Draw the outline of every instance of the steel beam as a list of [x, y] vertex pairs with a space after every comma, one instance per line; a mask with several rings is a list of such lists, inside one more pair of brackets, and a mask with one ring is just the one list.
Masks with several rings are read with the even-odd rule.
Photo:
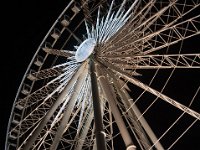
[[133, 143], [130, 135], [127, 129], [120, 112], [115, 101], [115, 98], [113, 96], [113, 92], [110, 88], [110, 84], [109, 86], [107, 78], [103, 75], [103, 73], [101, 71], [100, 66], [97, 66], [97, 76], [100, 77], [99, 80], [99, 82], [102, 88], [103, 92], [105, 96], [108, 101], [111, 108], [111, 110], [116, 122], [119, 129], [122, 137], [126, 146], [127, 150], [136, 150], [136, 146]]
[[60, 95], [56, 101], [41, 121], [36, 127], [34, 131], [31, 133], [31, 137], [29, 139], [25, 140], [25, 145], [23, 149], [27, 150], [31, 149], [32, 146], [34, 142], [37, 138], [42, 130], [53, 114], [56, 110], [58, 106], [62, 103], [66, 95], [69, 91], [71, 87], [77, 79], [81, 73], [82, 73], [84, 68], [85, 68], [85, 64], [83, 64], [75, 74], [69, 82], [67, 86], [65, 87]]
[[94, 114], [95, 128], [95, 132], [96, 140], [97, 150], [106, 150], [105, 133], [104, 135], [103, 124], [101, 110], [100, 105], [100, 101], [98, 87], [97, 78], [96, 74], [95, 65], [93, 60], [90, 60], [90, 66], [91, 80], [92, 94], [93, 100]]

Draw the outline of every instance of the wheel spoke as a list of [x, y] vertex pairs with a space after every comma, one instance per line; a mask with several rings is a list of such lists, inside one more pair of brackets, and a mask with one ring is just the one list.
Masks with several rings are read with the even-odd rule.
[[43, 48], [43, 50], [49, 54], [56, 55], [57, 56], [70, 57], [75, 55], [75, 52], [73, 51], [66, 50], [62, 50], [47, 48]]
[[[177, 17], [171, 22], [165, 22], [160, 25], [156, 23], [157, 19], [161, 17], [162, 13], [164, 13], [167, 9], [172, 8], [176, 10], [173, 11], [177, 12], [176, 9], [176, 4], [177, 3], [173, 2], [172, 3], [165, 7], [149, 18], [149, 21], [152, 25], [152, 26], [156, 26], [156, 32], [151, 29], [155, 27], [148, 27], [148, 25], [146, 25], [148, 21], [148, 20], [146, 21], [142, 24], [139, 25], [142, 26], [147, 26], [148, 31], [141, 31], [140, 29], [138, 35], [136, 31], [137, 28], [133, 29], [132, 32], [128, 32], [131, 27], [125, 27], [127, 34], [123, 36], [121, 36], [120, 41], [115, 41], [116, 44], [111, 45], [106, 48], [103, 47], [104, 51], [108, 52], [103, 55], [105, 56], [110, 56], [114, 57], [123, 56], [127, 56], [131, 57], [135, 55], [135, 53], [141, 53], [148, 54], [161, 49], [177, 43], [178, 42], [191, 37], [199, 34], [199, 15], [196, 16], [175, 24], [174, 23], [191, 11], [196, 8], [197, 9], [198, 8], [200, 4], [196, 4], [194, 3], [193, 7], [190, 7], [190, 9], [182, 14], [177, 14]], [[125, 37], [129, 35], [130, 37], [128, 38]], [[143, 45], [142, 46], [144, 47], [137, 47], [139, 46]], [[122, 52], [126, 52], [123, 55]], [[134, 27], [132, 23], [131, 25]], [[143, 49], [142, 51], [139, 49]]]
[[32, 135], [29, 140], [28, 138], [24, 143], [26, 142], [25, 147], [24, 145], [24, 149], [30, 149], [33, 143], [39, 134], [40, 132], [49, 120], [57, 108], [63, 101], [66, 95], [66, 93], [68, 93], [71, 87], [77, 79], [81, 73], [84, 68], [85, 68], [85, 64], [83, 64], [76, 74], [73, 77], [65, 88], [62, 92], [62, 93], [58, 98], [54, 104], [49, 110], [48, 112], [44, 117], [35, 130], [32, 134]]
[[176, 68], [189, 69], [200, 68], [200, 54], [196, 53], [198, 54], [179, 54], [161, 55], [143, 55], [139, 56], [139, 55], [132, 57], [129, 56], [125, 57], [121, 56], [121, 59], [120, 57], [114, 58], [116, 57], [108, 58], [101, 58], [112, 64], [115, 64], [116, 67], [123, 68], [124, 70], [137, 69], [161, 69]]
[[[99, 79], [100, 84], [102, 88], [104, 94], [109, 103], [110, 106], [114, 117], [118, 126], [119, 129], [122, 137], [124, 141], [127, 148], [130, 146], [134, 146], [134, 145], [128, 132], [126, 129], [126, 127], [121, 117], [119, 116], [121, 116], [119, 111], [115, 102], [116, 101], [114, 97], [113, 98], [113, 94], [109, 87], [109, 85], [107, 79], [103, 74], [98, 66], [97, 67], [97, 73], [100, 78]], [[135, 149], [134, 147], [133, 149]]]
[[[155, 146], [157, 149], [164, 150], [164, 149], [160, 142], [156, 140], [158, 139], [157, 138], [153, 132], [151, 128], [148, 124], [144, 117], [142, 116], [140, 111], [136, 105], [136, 104], [133, 103], [131, 99], [132, 99], [129, 95], [125, 88], [124, 89], [122, 83], [123, 82], [119, 82], [119, 84], [115, 78], [114, 74], [110, 73], [110, 74], [112, 77], [113, 81], [115, 85], [115, 87], [120, 95], [122, 100], [123, 100], [123, 104], [124, 104], [126, 108], [126, 112], [128, 112], [128, 116], [132, 116], [133, 120], [134, 120], [133, 123], [134, 126], [133, 131], [135, 128], [135, 131], [138, 135], [141, 141], [141, 144], [144, 144], [145, 149], [149, 149], [150, 148], [148, 138], [147, 140], [143, 134], [145, 134], [146, 131], [146, 133], [149, 137], [152, 142], [152, 143], [156, 143]], [[139, 121], [140, 123], [137, 122], [139, 117], [140, 117]], [[118, 88], [122, 87], [121, 89]], [[145, 131], [142, 130], [144, 129]], [[118, 80], [120, 80], [119, 78]], [[125, 84], [124, 82], [123, 84]]]

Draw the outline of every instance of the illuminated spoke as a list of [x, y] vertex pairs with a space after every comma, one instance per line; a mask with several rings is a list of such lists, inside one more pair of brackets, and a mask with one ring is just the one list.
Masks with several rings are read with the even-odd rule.
[[112, 64], [115, 64], [116, 67], [123, 68], [124, 70], [137, 69], [159, 69], [176, 68], [180, 68], [187, 69], [192, 68], [190, 69], [196, 68], [200, 68], [200, 54], [173, 54], [169, 55], [146, 55], [130, 57], [131, 56], [123, 57], [123, 56], [115, 58], [115, 57], [110, 58], [106, 58], [105, 56], [104, 60], [105, 60]]

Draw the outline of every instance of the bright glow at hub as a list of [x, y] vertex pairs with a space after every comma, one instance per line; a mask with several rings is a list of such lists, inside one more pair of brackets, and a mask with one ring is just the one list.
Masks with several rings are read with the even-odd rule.
[[88, 39], [87, 39], [82, 43], [81, 44], [78, 48], [75, 55], [75, 60], [76, 58], [77, 62], [82, 62], [88, 58], [92, 53], [96, 44], [96, 42], [94, 38], [90, 38]]

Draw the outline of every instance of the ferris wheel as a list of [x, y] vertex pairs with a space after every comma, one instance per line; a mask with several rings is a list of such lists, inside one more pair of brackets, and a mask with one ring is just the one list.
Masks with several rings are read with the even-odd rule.
[[161, 1], [155, 0], [99, 0], [71, 0], [55, 21], [36, 51], [23, 77], [14, 102], [8, 125], [5, 150], [56, 150], [116, 150], [122, 149], [133, 150], [137, 149], [146, 150], [157, 150], [171, 149], [184, 143], [187, 137], [197, 132], [196, 128], [200, 128], [200, 79], [200, 48], [198, 44], [200, 37], [200, 0], [165, 0]]

